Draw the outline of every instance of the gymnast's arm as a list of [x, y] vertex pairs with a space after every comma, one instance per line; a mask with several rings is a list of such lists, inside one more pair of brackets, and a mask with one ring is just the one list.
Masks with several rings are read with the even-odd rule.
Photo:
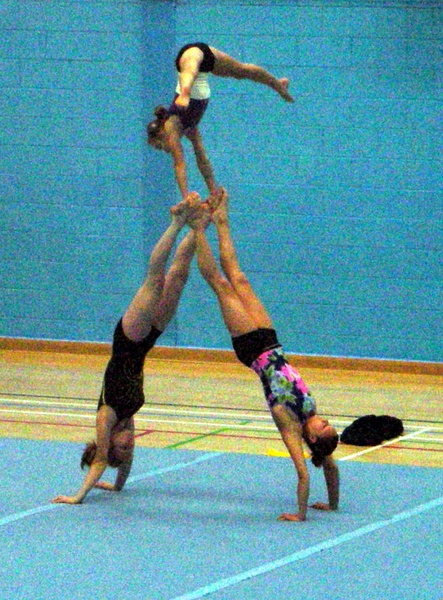
[[122, 490], [130, 473], [133, 461], [133, 457], [131, 455], [131, 459], [122, 463], [118, 468], [116, 480], [114, 484], [110, 482], [106, 481], [98, 481], [95, 485], [95, 487], [104, 490], [112, 492], [117, 492]]
[[326, 456], [323, 464], [323, 468], [325, 480], [327, 488], [328, 498], [328, 503], [317, 502], [311, 506], [318, 510], [338, 510], [339, 502], [339, 472], [338, 467], [332, 456]]
[[97, 447], [96, 454], [80, 489], [75, 496], [58, 496], [51, 501], [54, 503], [80, 504], [91, 489], [97, 485], [107, 466], [107, 458], [110, 442], [111, 430], [117, 421], [117, 417], [113, 409], [107, 406], [103, 406], [98, 410], [96, 419]]
[[[95, 485], [95, 487], [108, 491], [113, 492], [117, 492], [122, 490], [126, 482], [131, 470], [133, 459], [133, 451], [130, 457], [127, 461], [125, 461], [118, 467], [116, 479], [114, 485], [110, 482], [106, 481], [98, 481]], [[128, 420], [127, 428], [131, 433], [134, 437], [134, 418], [130, 417]]]
[[114, 491], [121, 491], [125, 484], [130, 473], [133, 460], [132, 455], [130, 460], [123, 463], [118, 469], [117, 477], [114, 486]]
[[186, 137], [191, 141], [196, 159], [197, 166], [202, 176], [205, 181], [210, 194], [216, 192], [216, 185], [213, 170], [205, 149], [201, 135], [197, 127], [196, 127], [187, 131]]
[[167, 135], [167, 141], [168, 149], [172, 156], [174, 163], [174, 169], [177, 183], [183, 198], [184, 198], [188, 195], [187, 172], [184, 154], [182, 144], [180, 138], [180, 127], [177, 116], [173, 115], [165, 122], [165, 131]]
[[297, 521], [305, 521], [308, 504], [310, 481], [309, 474], [304, 456], [300, 426], [287, 414], [285, 409], [281, 405], [272, 408], [272, 413], [274, 420], [280, 432], [281, 437], [287, 448], [296, 470], [298, 478], [297, 490], [298, 508], [298, 513], [293, 514], [289, 513], [283, 513], [278, 520]]

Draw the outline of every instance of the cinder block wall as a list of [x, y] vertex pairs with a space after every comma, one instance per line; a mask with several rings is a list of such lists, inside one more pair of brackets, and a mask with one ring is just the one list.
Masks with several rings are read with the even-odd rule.
[[[169, 205], [178, 200], [170, 157], [146, 148], [144, 128], [156, 103], [170, 103], [175, 83], [173, 56], [182, 43], [199, 38], [243, 60], [262, 64], [278, 76], [289, 76], [296, 103], [289, 106], [270, 90], [256, 84], [211, 77], [213, 97], [201, 128], [218, 180], [230, 191], [232, 227], [242, 265], [270, 312], [285, 348], [293, 353], [443, 361], [443, 329], [442, 78], [441, 34], [443, 9], [432, 2], [279, 2], [201, 1], [39, 2], [20, 0], [0, 3], [0, 236], [0, 336], [97, 341], [110, 341], [114, 324], [142, 280], [150, 250], [167, 223]], [[195, 268], [176, 318], [163, 338], [163, 344], [195, 347], [230, 348], [230, 343], [213, 296]], [[189, 154], [191, 186], [204, 194], [204, 187]]]
[[167, 209], [172, 191], [172, 177], [158, 155], [147, 158], [145, 128], [150, 90], [168, 86], [167, 78], [158, 65], [157, 48], [159, 56], [168, 56], [174, 32], [174, 12], [171, 2], [72, 2], [19, 0], [0, 3], [0, 233], [2, 241], [0, 253], [0, 287], [1, 301], [0, 336], [79, 340], [109, 340], [116, 317], [123, 311], [143, 276], [152, 238], [156, 239], [168, 221]]
[[[443, 23], [443, 9], [430, 2], [332, 2], [326, 1], [284, 2], [196, 2], [180, 3], [177, 22], [178, 40], [203, 39], [245, 61], [260, 63], [276, 74], [289, 76], [296, 103], [291, 107], [270, 91], [255, 84], [213, 78], [213, 99], [202, 127], [218, 178], [231, 192], [233, 229], [242, 265], [271, 313], [284, 347], [298, 353], [442, 361], [443, 291], [442, 64], [443, 56], [440, 35]], [[222, 338], [226, 347], [230, 346], [211, 296], [198, 281], [181, 310], [179, 344], [218, 346]]]

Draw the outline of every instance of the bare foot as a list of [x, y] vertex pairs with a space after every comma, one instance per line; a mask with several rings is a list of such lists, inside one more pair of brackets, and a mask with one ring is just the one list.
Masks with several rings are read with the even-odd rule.
[[185, 210], [194, 206], [201, 203], [201, 198], [197, 192], [189, 192], [186, 197], [182, 198], [182, 200], [175, 205], [170, 208], [171, 215], [180, 214]]
[[200, 195], [196, 192], [194, 191], [189, 193], [186, 199], [188, 203], [188, 212], [191, 213], [200, 207], [202, 203]]
[[302, 522], [306, 520], [305, 518], [298, 514], [284, 513], [278, 517], [279, 522], [280, 521], [291, 521]]
[[288, 93], [289, 82], [288, 78], [282, 78], [278, 80], [280, 85], [279, 86], [276, 90], [281, 96], [284, 99], [288, 102], [294, 102], [294, 100], [292, 96]]
[[196, 230], [205, 230], [211, 221], [210, 210], [207, 202], [203, 202], [205, 203], [200, 203], [191, 210], [189, 212], [187, 216], [186, 222], [191, 229]]
[[196, 192], [190, 192], [187, 196], [174, 206], [170, 208], [170, 213], [173, 220], [177, 225], [183, 226], [186, 222], [188, 216], [195, 208], [201, 204], [201, 200], [199, 194]]
[[188, 205], [187, 198], [183, 198], [182, 200], [175, 205], [170, 208], [170, 213], [172, 217], [176, 216], [178, 217], [184, 213]]
[[207, 198], [206, 202], [210, 209], [212, 211], [216, 210], [221, 201], [222, 193], [223, 191], [227, 191], [222, 187], [218, 187], [216, 190], [212, 191], [208, 198]]

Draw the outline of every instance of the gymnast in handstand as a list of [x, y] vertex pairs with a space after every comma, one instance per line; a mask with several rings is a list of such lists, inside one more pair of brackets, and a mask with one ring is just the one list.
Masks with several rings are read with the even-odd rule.
[[213, 170], [207, 155], [198, 126], [209, 103], [210, 93], [208, 78], [209, 73], [221, 77], [231, 77], [237, 79], [245, 79], [260, 83], [274, 90], [287, 102], [294, 102], [288, 91], [289, 82], [287, 78], [277, 78], [262, 67], [253, 64], [239, 62], [227, 54], [207, 44], [198, 42], [185, 45], [178, 53], [175, 62], [178, 73], [178, 81], [174, 99], [170, 107], [159, 106], [154, 110], [155, 119], [150, 122], [147, 128], [148, 143], [153, 147], [171, 154], [174, 162], [175, 175], [181, 193], [184, 198], [188, 193], [187, 172], [181, 138], [186, 137], [192, 144], [198, 168], [211, 194], [216, 191], [216, 186]]
[[[298, 509], [296, 513], [283, 513], [279, 520], [304, 521], [307, 513], [309, 492], [309, 474], [304, 455], [302, 441], [310, 448], [312, 464], [323, 469], [328, 495], [328, 503], [316, 502], [311, 507], [321, 510], [337, 510], [339, 501], [339, 475], [337, 466], [332, 456], [338, 442], [337, 431], [329, 422], [318, 414], [315, 401], [299, 374], [288, 361], [266, 310], [254, 292], [246, 276], [240, 269], [230, 232], [228, 216], [228, 197], [226, 191], [222, 189], [211, 197], [212, 211], [204, 204], [197, 211], [189, 212], [188, 223], [195, 233], [197, 259], [200, 272], [217, 296], [225, 324], [232, 338], [233, 347], [238, 359], [257, 374], [261, 380], [270, 412], [293, 461], [298, 477], [297, 493]], [[221, 266], [225, 276], [219, 270], [205, 232], [209, 219], [215, 223], [218, 237]]]
[[[106, 369], [96, 417], [96, 440], [87, 444], [81, 459], [81, 468], [88, 467], [88, 471], [80, 488], [74, 496], [59, 495], [51, 501], [55, 503], [80, 504], [93, 487], [111, 491], [121, 491], [131, 470], [134, 450], [134, 416], [144, 404], [143, 379], [143, 367], [145, 358], [174, 315], [187, 279], [195, 249], [195, 234], [190, 230], [178, 246], [169, 269], [166, 274], [166, 265], [178, 235], [184, 226], [191, 206], [195, 207], [196, 200], [192, 192], [187, 199], [183, 200], [171, 210], [172, 221], [156, 245], [151, 255], [146, 279], [115, 328], [111, 356]], [[115, 483], [99, 481], [108, 465], [117, 469]]]

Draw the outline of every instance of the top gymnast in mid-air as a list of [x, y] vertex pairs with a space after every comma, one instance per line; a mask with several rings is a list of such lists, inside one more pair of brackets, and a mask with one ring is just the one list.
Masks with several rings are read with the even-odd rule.
[[174, 99], [170, 107], [159, 106], [154, 110], [155, 119], [150, 122], [147, 128], [148, 143], [153, 147], [171, 154], [173, 159], [176, 178], [183, 199], [188, 195], [187, 171], [181, 139], [184, 135], [192, 144], [198, 168], [206, 183], [210, 194], [215, 192], [216, 188], [213, 170], [207, 155], [198, 126], [201, 119], [208, 105], [210, 94], [208, 79], [209, 73], [221, 77], [231, 77], [237, 79], [245, 79], [260, 83], [274, 90], [287, 102], [294, 101], [288, 90], [289, 82], [287, 78], [277, 78], [262, 67], [253, 64], [239, 62], [227, 54], [203, 43], [191, 43], [182, 47], [177, 56], [175, 62], [178, 73], [178, 82]]

